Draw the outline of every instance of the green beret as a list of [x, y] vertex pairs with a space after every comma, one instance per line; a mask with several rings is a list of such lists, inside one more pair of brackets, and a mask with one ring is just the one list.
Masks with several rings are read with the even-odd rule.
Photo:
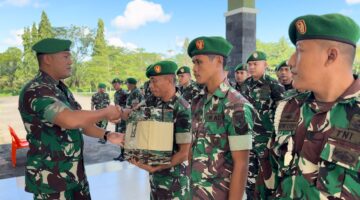
[[350, 18], [346, 16], [339, 14], [328, 14], [324, 15], [309, 15], [301, 16], [292, 21], [289, 27], [289, 35], [291, 42], [295, 45], [297, 41], [301, 40], [314, 39], [318, 39], [331, 40], [346, 43], [355, 46], [359, 39], [360, 35], [360, 29], [357, 23]]
[[187, 73], [191, 73], [190, 70], [191, 69], [187, 66], [183, 66], [179, 68], [176, 73], [177, 75]]
[[149, 64], [151, 65], [147, 66], [146, 71], [151, 67], [153, 66], [153, 64]]
[[231, 71], [229, 70], [233, 67], [227, 65], [224, 67], [224, 71]]
[[98, 88], [106, 88], [106, 84], [102, 83], [99, 83], [98, 86]]
[[115, 78], [112, 80], [112, 84], [117, 83], [123, 83], [119, 78]]
[[222, 37], [213, 36], [211, 37], [202, 36], [195, 39], [190, 42], [187, 51], [189, 56], [192, 57], [196, 55], [203, 54], [201, 55], [212, 54], [221, 55], [225, 57], [227, 57], [230, 53], [233, 47], [227, 40]]
[[60, 52], [64, 51], [68, 51], [70, 50], [71, 42], [70, 40], [65, 40], [53, 38], [48, 38], [41, 40], [32, 46], [32, 49], [38, 54], [51, 54]]
[[281, 67], [288, 66], [287, 63], [287, 61], [285, 60], [283, 61], [278, 65], [276, 66], [275, 71], [279, 71]]
[[247, 70], [247, 65], [245, 64], [238, 64], [235, 69], [235, 71], [246, 70]]
[[126, 83], [131, 84], [135, 84], [133, 85], [137, 84], [137, 80], [134, 78], [131, 77], [126, 79]]
[[175, 73], [178, 67], [176, 63], [172, 61], [161, 61], [154, 64], [149, 68], [147, 69], [146, 74], [147, 77], [163, 75], [174, 74], [175, 76]]
[[260, 51], [256, 51], [254, 52], [248, 57], [247, 62], [248, 63], [250, 61], [266, 61], [267, 57], [266, 59], [266, 54], [264, 52]]

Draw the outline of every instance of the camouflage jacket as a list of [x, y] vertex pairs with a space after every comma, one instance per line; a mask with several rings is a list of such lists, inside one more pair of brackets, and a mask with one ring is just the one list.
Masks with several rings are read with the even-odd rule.
[[191, 106], [192, 116], [192, 131], [193, 135], [191, 167], [191, 179], [190, 183], [191, 189], [191, 195], [196, 199], [227, 199], [229, 190], [231, 176], [233, 167], [231, 151], [244, 150], [248, 150], [252, 148], [253, 108], [251, 104], [233, 88], [229, 84], [225, 79], [216, 90], [213, 94], [209, 94], [205, 88], [200, 91], [199, 95], [194, 98]]
[[287, 91], [293, 89], [293, 86], [291, 82], [290, 84], [284, 85], [283, 84], [285, 91]]
[[336, 102], [326, 103], [316, 101], [313, 94], [309, 92], [300, 94], [295, 97], [280, 103], [276, 111], [275, 122], [276, 138], [271, 146], [273, 154], [277, 161], [278, 165], [276, 174], [280, 176], [280, 183], [276, 193], [276, 198], [283, 199], [360, 199], [360, 98], [360, 81], [358, 78], [341, 96]]
[[240, 94], [241, 92], [241, 86], [245, 83], [243, 82], [241, 83], [236, 83], [235, 87], [234, 87]]
[[180, 86], [178, 91], [187, 102], [191, 105], [192, 99], [200, 92], [201, 86], [195, 82], [191, 80], [191, 81], [188, 86]]
[[66, 108], [72, 110], [80, 110], [81, 106], [77, 103], [69, 89], [60, 81], [56, 81], [45, 73], [40, 71], [38, 75], [26, 85], [21, 91], [19, 99], [19, 109], [27, 134], [27, 140], [29, 143], [29, 149], [25, 169], [25, 190], [32, 193], [53, 193], [68, 190], [76, 187], [81, 182], [86, 180], [83, 161], [83, 142], [82, 131], [79, 129], [65, 129], [58, 126], [53, 123], [55, 116]]
[[[189, 199], [189, 178], [187, 172], [188, 162], [186, 161], [169, 169], [166, 169], [150, 174], [151, 196], [152, 199]], [[178, 151], [178, 146], [175, 144], [182, 144], [191, 143], [192, 136], [191, 133], [191, 113], [190, 106], [183, 98], [176, 94], [170, 102], [164, 102], [160, 100], [156, 102], [156, 106], [153, 108], [164, 110], [164, 109], [173, 111], [174, 133], [174, 139], [173, 154]], [[153, 104], [149, 105], [152, 106]]]
[[131, 108], [135, 105], [140, 103], [142, 101], [143, 97], [140, 90], [138, 88], [134, 88], [131, 92], [130, 90], [126, 101], [126, 108]]
[[94, 106], [95, 110], [102, 109], [102, 108], [106, 108], [110, 103], [110, 99], [108, 94], [106, 93], [100, 93], [98, 92], [94, 94], [91, 99], [91, 105]]
[[127, 96], [128, 96], [127, 92], [125, 90], [121, 89], [117, 91], [114, 94], [114, 103], [115, 105], [119, 105], [124, 108], [125, 107], [126, 107]]
[[273, 123], [276, 106], [277, 102], [283, 99], [284, 90], [283, 86], [274, 79], [269, 76], [265, 74], [257, 81], [250, 77], [241, 85], [241, 90], [240, 92], [255, 108], [257, 116], [255, 117], [254, 134], [254, 151], [258, 156], [263, 156], [266, 145], [274, 131]]

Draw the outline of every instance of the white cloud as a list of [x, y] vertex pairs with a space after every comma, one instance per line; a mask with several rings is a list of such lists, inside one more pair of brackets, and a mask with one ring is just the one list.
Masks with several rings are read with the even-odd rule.
[[134, 50], [138, 48], [135, 44], [127, 42], [123, 42], [120, 38], [116, 37], [109, 37], [107, 40], [109, 45], [115, 46], [118, 47], [122, 47], [132, 50]]
[[34, 7], [35, 8], [42, 8], [47, 6], [47, 4], [45, 3], [41, 3], [40, 0], [0, 0], [0, 8], [1, 6], [10, 5], [8, 6], [22, 7], [30, 5]]
[[185, 38], [183, 38], [176, 36], [175, 42], [177, 47], [182, 48], [184, 44]]
[[353, 14], [353, 10], [351, 9], [344, 9], [340, 10], [340, 13], [344, 15], [352, 15]]
[[6, 1], [2, 1], [1, 0], [0, 5], [9, 5], [16, 6], [20, 7], [28, 5], [31, 3], [31, 0], [4, 0]]
[[136, 29], [147, 24], [147, 23], [154, 22], [165, 23], [169, 21], [172, 15], [165, 13], [161, 5], [149, 1], [143, 0], [133, 0], [127, 4], [126, 8], [123, 15], [119, 16], [112, 20], [112, 25], [120, 29], [128, 30], [132, 29]]
[[349, 4], [359, 4], [360, 2], [360, 0], [346, 0], [346, 3]]
[[8, 48], [9, 47], [20, 47], [21, 49], [22, 43], [22, 39], [21, 37], [24, 31], [23, 29], [20, 29], [16, 30], [11, 30], [10, 32], [10, 36], [6, 38], [1, 41], [0, 42], [0, 46], [6, 47], [4, 49]]

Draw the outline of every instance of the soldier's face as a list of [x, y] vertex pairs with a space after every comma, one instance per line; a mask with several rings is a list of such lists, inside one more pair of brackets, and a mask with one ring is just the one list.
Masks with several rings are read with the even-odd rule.
[[183, 86], [189, 83], [191, 76], [189, 73], [185, 73], [183, 74], [179, 74], [178, 76], [178, 80], [180, 85]]
[[296, 48], [296, 52], [293, 54], [288, 62], [291, 67], [291, 71], [293, 76], [293, 87], [297, 89], [314, 91], [314, 88], [323, 85], [322, 80], [321, 82], [322, 77], [326, 77], [326, 71], [323, 70], [327, 67], [323, 67], [327, 59], [327, 55], [324, 51], [320, 44], [315, 41], [317, 40], [302, 40], [297, 42]]
[[264, 75], [267, 65], [266, 61], [249, 61], [248, 64], [248, 71], [251, 76], [255, 79], [257, 80], [258, 79]]
[[292, 79], [292, 74], [290, 70], [290, 67], [288, 66], [285, 66], [281, 67], [277, 73], [278, 79], [281, 84], [286, 85], [291, 83]]
[[241, 83], [245, 81], [248, 77], [248, 72], [245, 70], [239, 70], [235, 72], [235, 78], [236, 82]]
[[154, 76], [150, 77], [150, 82], [149, 87], [152, 94], [156, 97], [161, 97], [165, 95], [163, 94], [167, 92], [169, 83], [165, 77], [166, 76]]
[[71, 75], [72, 70], [71, 69], [72, 61], [70, 52], [66, 51], [62, 52], [61, 52], [53, 54], [48, 54], [49, 57], [48, 62], [49, 60], [50, 69], [56, 78], [60, 80], [60, 79], [64, 79], [70, 77]]
[[117, 90], [121, 89], [121, 87], [120, 83], [114, 83], [113, 86], [114, 89]]
[[223, 66], [219, 66], [218, 62], [219, 56], [216, 56], [212, 59], [208, 58], [210, 57], [206, 55], [196, 55], [192, 57], [193, 64], [193, 72], [197, 82], [201, 84], [205, 84], [209, 82], [213, 79], [213, 77], [217, 75], [221, 72]]
[[99, 88], [98, 91], [100, 93], [104, 93], [105, 92], [105, 88]]

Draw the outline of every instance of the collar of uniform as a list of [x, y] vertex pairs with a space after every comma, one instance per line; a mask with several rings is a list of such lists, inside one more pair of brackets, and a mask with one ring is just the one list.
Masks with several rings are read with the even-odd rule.
[[360, 79], [356, 76], [358, 75], [354, 75], [355, 80], [353, 82], [350, 86], [351, 87], [347, 88], [345, 92], [339, 97], [339, 101], [346, 100], [353, 98], [358, 97], [360, 96]]
[[39, 76], [42, 77], [44, 82], [51, 84], [58, 85], [60, 81], [54, 79], [49, 75], [47, 73], [40, 70], [39, 72]]
[[170, 101], [165, 102], [161, 100], [160, 99], [161, 104], [166, 105], [166, 107], [171, 108], [169, 109], [174, 109], [174, 106], [178, 97], [180, 96], [180, 94], [176, 92], [174, 96], [170, 99]]
[[[223, 81], [211, 96], [215, 96], [219, 98], [224, 98], [226, 95], [231, 86], [230, 85], [227, 78], [226, 77]], [[205, 92], [204, 95], [206, 93], [207, 95], [208, 92], [206, 87], [205, 86], [204, 91]]]
[[260, 84], [264, 84], [264, 83], [266, 80], [266, 75], [264, 72], [263, 76], [260, 77], [260, 79], [256, 80], [255, 81], [253, 77], [251, 77], [251, 82], [257, 83]]

